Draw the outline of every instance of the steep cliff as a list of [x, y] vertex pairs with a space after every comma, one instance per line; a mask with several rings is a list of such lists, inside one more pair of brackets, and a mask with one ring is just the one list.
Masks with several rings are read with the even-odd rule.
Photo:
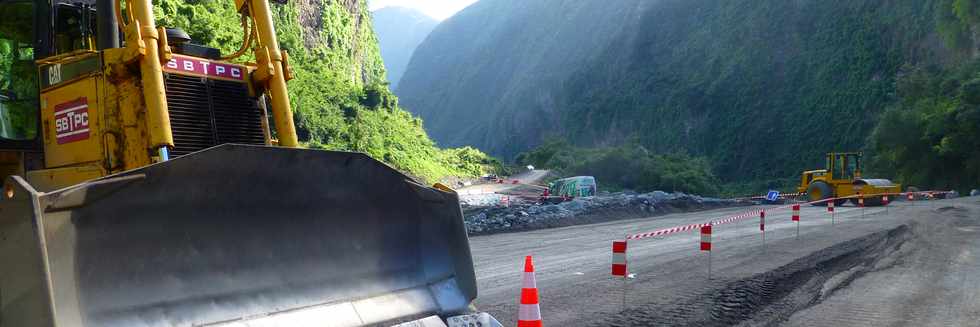
[[823, 152], [862, 149], [882, 110], [897, 101], [895, 83], [904, 66], [952, 65], [969, 57], [969, 53], [948, 47], [942, 40], [950, 38], [940, 18], [951, 13], [955, 0], [855, 0], [851, 1], [783, 0], [634, 0], [612, 1], [586, 0], [546, 0], [530, 2], [483, 0], [439, 25], [417, 50], [396, 92], [405, 107], [422, 117], [436, 141], [447, 146], [473, 145], [497, 155], [511, 157], [536, 146], [548, 138], [559, 138], [580, 146], [611, 146], [635, 141], [656, 153], [678, 152], [708, 157], [722, 179], [735, 180], [792, 176], [802, 169], [820, 166]]
[[386, 7], [374, 11], [373, 15], [376, 33], [379, 40], [382, 55], [387, 71], [387, 76], [392, 89], [397, 88], [398, 83], [405, 70], [414, 51], [438, 23], [436, 20], [416, 10], [402, 7]]
[[[289, 92], [295, 115], [295, 121], [301, 141], [311, 147], [364, 152], [412, 174], [432, 180], [447, 176], [474, 176], [482, 173], [497, 162], [473, 148], [441, 149], [436, 147], [422, 127], [422, 121], [398, 107], [398, 101], [385, 84], [385, 70], [366, 0], [296, 0], [284, 5], [273, 5], [275, 23], [282, 48], [289, 52], [295, 79], [289, 82]], [[242, 29], [232, 1], [203, 1], [159, 0], [154, 8], [160, 25], [183, 28], [196, 42], [221, 49], [223, 53], [233, 53], [242, 43]], [[250, 54], [240, 60], [251, 60]]]

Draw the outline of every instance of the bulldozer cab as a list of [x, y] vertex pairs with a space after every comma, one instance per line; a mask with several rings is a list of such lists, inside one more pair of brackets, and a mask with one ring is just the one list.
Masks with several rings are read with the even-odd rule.
[[0, 179], [11, 175], [24, 174], [23, 153], [41, 147], [37, 141], [38, 119], [38, 90], [36, 82], [35, 55], [34, 1], [12, 1], [2, 0], [0, 4], [0, 40]]
[[25, 148], [36, 136], [37, 108], [38, 91], [36, 83], [34, 63], [33, 2], [23, 2], [1, 1], [0, 6], [0, 14], [3, 18], [0, 22], [0, 150], [7, 149]]
[[17, 148], [24, 148], [25, 144], [16, 141], [33, 141], [38, 135], [39, 86], [36, 61], [51, 56], [84, 49], [94, 50], [96, 13], [90, 3], [82, 2], [18, 0], [0, 0], [0, 14], [3, 18], [0, 22], [0, 143], [0, 149]]
[[826, 171], [828, 172], [827, 179], [834, 180], [852, 180], [861, 178], [861, 166], [862, 152], [845, 152], [843, 153], [828, 153], [826, 157]]
[[809, 187], [813, 182], [820, 181], [831, 184], [850, 183], [855, 179], [861, 179], [861, 164], [862, 152], [843, 152], [841, 153], [827, 153], [825, 159], [825, 168], [821, 169], [804, 171], [801, 175], [801, 182], [797, 192], [803, 193], [808, 191]]
[[0, 0], [0, 56], [0, 179], [38, 168], [42, 149], [38, 76], [37, 61], [55, 55], [86, 49], [94, 49], [96, 22], [96, 13], [91, 2], [75, 1]]

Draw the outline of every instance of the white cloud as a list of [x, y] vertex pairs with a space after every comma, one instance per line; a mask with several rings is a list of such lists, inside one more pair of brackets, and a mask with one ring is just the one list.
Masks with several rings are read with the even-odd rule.
[[374, 10], [390, 6], [396, 6], [412, 8], [420, 11], [438, 20], [443, 20], [453, 15], [464, 8], [478, 0], [369, 0], [369, 9]]

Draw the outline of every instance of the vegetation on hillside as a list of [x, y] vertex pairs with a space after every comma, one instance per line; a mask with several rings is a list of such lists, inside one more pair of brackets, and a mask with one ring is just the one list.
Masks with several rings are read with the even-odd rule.
[[617, 147], [592, 148], [580, 148], [559, 140], [550, 140], [532, 150], [518, 155], [515, 160], [522, 165], [528, 164], [555, 170], [561, 176], [575, 176], [579, 175], [594, 176], [602, 189], [611, 190], [627, 189], [644, 192], [656, 190], [677, 191], [705, 195], [719, 195], [719, 180], [712, 172], [712, 167], [704, 157], [694, 157], [684, 154], [655, 154], [634, 141]]
[[798, 1], [765, 0], [719, 1], [668, 0], [646, 13], [636, 34], [622, 37], [619, 46], [611, 47], [595, 64], [583, 69], [568, 80], [561, 124], [565, 137], [595, 144], [623, 142], [623, 138], [638, 135], [645, 146], [656, 152], [684, 151], [709, 158], [727, 183], [795, 177], [803, 170], [821, 167], [824, 153], [835, 151], [861, 150], [880, 113], [895, 100], [895, 76], [904, 63], [929, 61], [944, 54], [928, 42], [934, 26], [935, 1], [912, 0]]
[[[274, 19], [282, 48], [288, 52], [295, 79], [289, 82], [290, 99], [293, 105], [297, 130], [301, 140], [309, 147], [364, 152], [410, 174], [432, 181], [448, 176], [471, 177], [496, 169], [501, 165], [498, 161], [473, 148], [443, 149], [436, 147], [423, 128], [422, 121], [399, 107], [397, 98], [391, 93], [385, 81], [385, 73], [366, 1], [312, 0], [291, 2], [286, 5], [274, 5]], [[155, 11], [160, 25], [183, 28], [196, 42], [221, 49], [224, 54], [233, 53], [241, 45], [243, 32], [232, 1], [202, 0], [155, 0]], [[251, 59], [250, 54], [241, 60]]]
[[[530, 4], [503, 0], [483, 0], [440, 25], [416, 52], [429, 60], [413, 60], [403, 80], [412, 83], [397, 90], [409, 108], [431, 122], [436, 140], [453, 144], [471, 144], [509, 158], [550, 138], [564, 140], [571, 146], [611, 152], [621, 145], [636, 143], [653, 154], [684, 153], [705, 159], [724, 183], [746, 193], [757, 193], [767, 188], [791, 190], [802, 170], [822, 167], [825, 152], [867, 150], [876, 163], [867, 173], [876, 177], [905, 179], [929, 188], [932, 177], [913, 177], [911, 173], [934, 169], [944, 171], [934, 186], [955, 186], [954, 178], [976, 184], [976, 168], [968, 163], [969, 151], [980, 152], [974, 143], [959, 141], [971, 136], [960, 125], [976, 124], [961, 88], [978, 74], [962, 65], [978, 55], [976, 33], [980, 7], [975, 0], [877, 0], [821, 1], [748, 0], [578, 1], [544, 0]], [[900, 157], [888, 141], [871, 136], [881, 118], [882, 123], [917, 121], [920, 126], [907, 126], [923, 144]], [[916, 69], [926, 71], [945, 94], [909, 95], [902, 85]], [[933, 156], [930, 164], [909, 158]], [[961, 78], [947, 76], [962, 69]], [[885, 126], [877, 128], [883, 136], [889, 129]]]
[[973, 63], [949, 73], [916, 69], [900, 81], [900, 92], [904, 95], [901, 102], [885, 111], [869, 140], [869, 146], [875, 154], [872, 168], [879, 174], [894, 177], [903, 184], [931, 188], [951, 188], [967, 191], [980, 185], [980, 75], [980, 63]]
[[[868, 146], [875, 155], [871, 166], [877, 173], [887, 176], [894, 176], [898, 181], [908, 185], [930, 188], [955, 189], [965, 192], [980, 185], [980, 60], [975, 59], [951, 68], [906, 66], [897, 82], [897, 92], [901, 99], [882, 114], [878, 124], [869, 138]], [[980, 20], [980, 13], [974, 1], [951, 0], [946, 3], [950, 9], [940, 21], [940, 28], [948, 45], [969, 51], [973, 41], [968, 31]]]
[[[562, 85], [574, 69], [586, 66], [608, 47], [610, 42], [624, 31], [636, 34], [635, 18], [656, 1], [642, 0], [605, 1], [593, 0], [538, 0], [534, 1], [480, 0], [439, 24], [417, 48], [396, 91], [406, 108], [424, 119], [429, 133], [440, 144], [449, 146], [474, 145], [483, 150], [510, 159], [518, 153], [536, 147], [545, 136], [566, 127], [556, 124], [566, 108], [556, 101], [562, 94], [555, 88]], [[575, 143], [584, 147], [596, 144]]]

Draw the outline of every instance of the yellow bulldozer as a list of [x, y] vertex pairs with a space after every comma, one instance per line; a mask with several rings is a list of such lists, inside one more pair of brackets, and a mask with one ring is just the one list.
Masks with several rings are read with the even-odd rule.
[[[882, 198], [883, 194], [895, 194], [900, 192], [901, 186], [893, 183], [886, 179], [876, 179], [862, 178], [861, 170], [863, 153], [859, 152], [827, 153], [825, 169], [803, 171], [801, 175], [801, 183], [798, 188], [798, 192], [805, 195], [810, 202], [834, 198], [851, 198], [834, 200], [836, 206], [842, 205], [849, 200], [854, 204], [858, 204], [859, 198], [864, 198], [865, 206], [879, 206], [885, 204]], [[820, 206], [826, 206], [828, 201], [813, 204]], [[898, 198], [892, 195], [892, 199]]]
[[[0, 0], [0, 180], [0, 326], [358, 326], [401, 321], [409, 317], [466, 312], [476, 295], [475, 276], [457, 194], [440, 185], [427, 186], [361, 153], [299, 149], [286, 87], [290, 76], [287, 53], [280, 50], [268, 0], [234, 0], [243, 26], [241, 50], [224, 56], [216, 49], [196, 44], [183, 31], [156, 26], [151, 0]], [[246, 63], [233, 58], [252, 52], [254, 60]]]

